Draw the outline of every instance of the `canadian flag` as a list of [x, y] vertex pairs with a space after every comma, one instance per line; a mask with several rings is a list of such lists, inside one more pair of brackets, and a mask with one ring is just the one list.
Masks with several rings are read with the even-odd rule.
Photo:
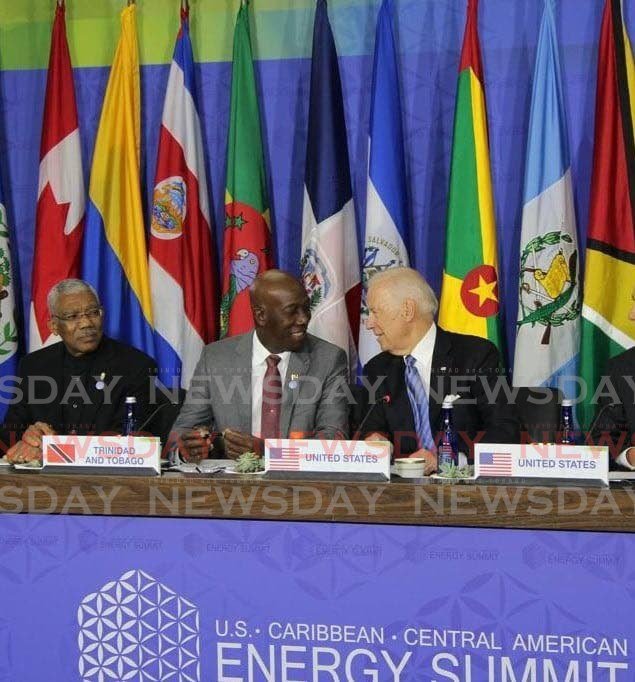
[[47, 295], [51, 287], [62, 279], [79, 276], [85, 205], [85, 191], [82, 167], [79, 131], [72, 70], [66, 35], [64, 0], [58, 0], [53, 26], [42, 129], [31, 296], [29, 346], [30, 350], [35, 350], [55, 341], [48, 329]]

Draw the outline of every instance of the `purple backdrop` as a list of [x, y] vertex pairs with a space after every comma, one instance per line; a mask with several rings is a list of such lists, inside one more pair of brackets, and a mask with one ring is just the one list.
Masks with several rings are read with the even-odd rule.
[[[501, 666], [510, 665], [519, 681], [534, 658], [539, 680], [632, 681], [635, 627], [635, 543], [631, 535], [312, 523], [14, 515], [0, 516], [0, 682], [37, 682], [41, 680], [156, 679], [233, 681], [368, 680], [468, 680], [466, 656], [470, 656], [473, 682], [514, 680], [501, 674]], [[627, 648], [601, 653], [571, 653], [562, 637], [585, 638], [587, 651], [603, 638]], [[552, 652], [524, 653], [516, 637], [528, 642], [530, 636], [553, 635]], [[268, 679], [257, 664], [248, 672], [249, 645], [268, 667], [273, 659], [276, 673]], [[324, 638], [305, 639], [296, 624], [329, 626]], [[482, 636], [480, 647], [466, 641], [451, 642], [451, 630]], [[447, 638], [445, 645], [415, 645], [414, 638], [427, 643], [434, 629]], [[400, 678], [390, 675], [386, 657], [398, 664], [407, 656]], [[283, 655], [299, 666], [283, 676], [280, 665]], [[332, 672], [321, 671], [313, 678], [313, 655], [321, 666], [334, 665]], [[572, 661], [578, 661], [580, 676], [565, 678]], [[356, 643], [338, 641], [344, 625]], [[380, 636], [370, 643], [363, 640], [373, 627]], [[613, 679], [600, 663], [615, 666]], [[555, 678], [542, 673], [551, 664]], [[139, 657], [143, 657], [145, 674], [139, 672]], [[346, 678], [346, 660], [351, 664], [351, 677]], [[170, 664], [178, 671], [170, 678]], [[375, 678], [363, 670], [377, 670]]]

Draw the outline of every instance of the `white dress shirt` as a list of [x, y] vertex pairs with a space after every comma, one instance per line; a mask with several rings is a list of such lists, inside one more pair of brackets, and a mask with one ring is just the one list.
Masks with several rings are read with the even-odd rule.
[[[252, 368], [251, 391], [252, 407], [251, 434], [259, 438], [261, 434], [262, 398], [263, 382], [267, 367], [266, 358], [272, 354], [260, 341], [255, 330], [253, 334], [252, 355]], [[273, 354], [280, 356], [280, 361], [278, 367], [283, 387], [285, 380], [290, 358], [290, 351]]]
[[[428, 397], [428, 402], [430, 399], [430, 391], [432, 360], [437, 333], [437, 328], [435, 323], [433, 322], [430, 328], [413, 349], [410, 354], [415, 358], [415, 366], [420, 376]], [[459, 466], [465, 466], [467, 463], [467, 458], [464, 453], [458, 452], [458, 462]], [[433, 437], [435, 434], [435, 425], [432, 425]]]
[[428, 398], [430, 394], [432, 359], [437, 333], [437, 328], [435, 323], [433, 322], [430, 328], [413, 349], [410, 354], [415, 358], [415, 366], [420, 376]]

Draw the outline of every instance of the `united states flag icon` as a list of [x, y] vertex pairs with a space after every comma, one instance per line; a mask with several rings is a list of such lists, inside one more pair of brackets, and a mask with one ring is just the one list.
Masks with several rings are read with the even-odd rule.
[[480, 474], [486, 474], [498, 476], [512, 476], [512, 458], [510, 454], [506, 453], [486, 452], [480, 454], [479, 465], [479, 470]]
[[280, 447], [271, 447], [270, 451], [269, 466], [270, 470], [287, 470], [298, 471], [300, 468], [299, 456], [301, 451], [299, 447], [295, 446], [284, 446]]

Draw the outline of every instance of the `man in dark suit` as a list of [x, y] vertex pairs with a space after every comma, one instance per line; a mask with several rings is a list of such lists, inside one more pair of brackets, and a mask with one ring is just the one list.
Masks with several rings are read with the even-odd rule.
[[184, 404], [173, 428], [182, 455], [191, 460], [198, 460], [208, 456], [209, 438], [200, 437], [210, 430], [222, 433], [222, 446], [226, 455], [235, 458], [248, 451], [261, 451], [263, 438], [287, 438], [295, 434], [306, 437], [341, 438], [346, 436], [348, 425], [348, 410], [346, 386], [347, 364], [346, 353], [340, 348], [306, 332], [311, 314], [309, 298], [299, 280], [280, 270], [269, 270], [257, 277], [250, 290], [250, 299], [256, 331], [212, 343], [203, 348]]
[[371, 359], [364, 368], [366, 383], [373, 388], [378, 404], [369, 412], [363, 434], [366, 438], [387, 437], [393, 442], [396, 456], [417, 456], [426, 459], [426, 474], [436, 470], [435, 440], [440, 429], [441, 404], [447, 394], [461, 396], [453, 404], [455, 428], [459, 437], [459, 450], [470, 455], [474, 442], [519, 442], [519, 425], [512, 405], [508, 405], [502, 384], [506, 379], [499, 369], [499, 353], [492, 343], [477, 337], [448, 332], [436, 326], [434, 318], [438, 305], [435, 295], [423, 277], [415, 270], [408, 268], [393, 268], [377, 274], [370, 280], [367, 298], [369, 312], [367, 327], [374, 332], [383, 352]]
[[48, 294], [49, 326], [52, 332], [61, 337], [61, 341], [25, 356], [20, 363], [17, 400], [8, 409], [3, 429], [5, 445], [19, 438], [7, 451], [7, 458], [14, 463], [41, 459], [41, 436], [56, 433], [120, 433], [125, 407], [125, 397], [136, 397], [139, 425], [151, 414], [150, 393], [156, 370], [154, 361], [139, 350], [103, 336], [103, 309], [93, 288], [82, 280], [68, 279], [56, 284]]
[[[633, 347], [608, 360], [603, 375], [603, 388], [608, 390], [601, 392], [591, 437], [595, 443], [609, 446], [610, 456], [609, 462], [628, 469], [635, 470], [635, 462], [635, 347]], [[631, 321], [635, 322], [635, 288], [631, 296], [633, 302], [628, 316]]]

